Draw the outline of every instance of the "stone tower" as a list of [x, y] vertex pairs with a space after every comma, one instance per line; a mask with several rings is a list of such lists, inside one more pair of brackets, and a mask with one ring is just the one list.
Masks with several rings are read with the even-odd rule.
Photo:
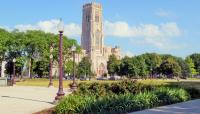
[[91, 68], [94, 73], [96, 73], [96, 71], [98, 68], [98, 61], [97, 59], [103, 55], [103, 37], [102, 20], [102, 6], [101, 4], [93, 3], [89, 3], [84, 5], [83, 6], [82, 25], [82, 30], [81, 45], [84, 50], [86, 50], [86, 53], [90, 58], [92, 62], [92, 68]]
[[83, 5], [83, 6], [82, 25], [81, 47], [85, 50], [85, 54], [91, 59], [91, 68], [92, 72], [96, 74], [97, 76], [101, 76], [105, 73], [107, 73], [107, 63], [109, 56], [113, 54], [117, 56], [120, 60], [120, 48], [118, 47], [113, 48], [104, 45], [103, 28], [103, 22], [102, 9], [102, 5], [97, 3], [90, 3]]

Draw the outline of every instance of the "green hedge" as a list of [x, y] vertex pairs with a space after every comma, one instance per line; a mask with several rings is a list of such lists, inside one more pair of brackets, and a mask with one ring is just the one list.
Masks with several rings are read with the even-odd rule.
[[76, 114], [106, 114], [113, 113], [118, 114], [136, 111], [154, 107], [157, 106], [175, 103], [189, 100], [190, 99], [190, 95], [189, 94], [186, 90], [179, 88], [159, 87], [153, 91], [139, 92], [141, 93], [134, 94], [130, 93], [120, 94], [115, 94], [107, 95], [100, 97], [96, 98], [95, 94], [90, 96], [86, 95], [87, 96], [79, 95], [75, 95], [73, 94], [68, 96], [59, 103], [56, 107], [56, 112], [59, 114], [69, 114], [67, 113]]
[[78, 90], [73, 94], [80, 95], [92, 95], [98, 97], [96, 98], [101, 97], [106, 95], [115, 94], [122, 94], [131, 93], [135, 94], [146, 91], [150, 91], [156, 88], [152, 85], [146, 85], [139, 83], [138, 83], [135, 81], [125, 80], [123, 81], [111, 83], [96, 83], [98, 82], [91, 83], [80, 83], [78, 87]]

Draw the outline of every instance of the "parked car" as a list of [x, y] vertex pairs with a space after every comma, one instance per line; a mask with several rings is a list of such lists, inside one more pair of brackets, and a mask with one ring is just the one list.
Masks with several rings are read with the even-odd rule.
[[112, 76], [108, 79], [111, 80], [120, 80], [122, 78], [119, 76]]
[[95, 79], [100, 80], [109, 80], [107, 78], [103, 77], [98, 77]]
[[89, 78], [85, 77], [81, 77], [80, 80], [82, 81], [86, 81], [91, 80]]

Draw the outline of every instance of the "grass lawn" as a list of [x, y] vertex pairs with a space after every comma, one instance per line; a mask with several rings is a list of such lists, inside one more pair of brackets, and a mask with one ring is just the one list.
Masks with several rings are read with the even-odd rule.
[[[179, 81], [175, 80], [171, 80], [167, 79], [168, 80], [158, 79], [149, 79], [145, 80], [140, 80], [138, 81], [144, 84], [156, 85], [175, 84], [176, 84], [187, 87], [194, 87], [199, 89], [200, 91], [200, 80], [196, 79], [183, 80]], [[37, 78], [39, 79], [27, 79], [24, 81], [18, 82], [15, 84], [22, 86], [38, 86], [47, 87], [49, 83], [49, 79], [41, 79]], [[96, 82], [104, 83], [108, 83], [117, 82], [115, 81], [105, 80], [101, 81], [97, 80], [92, 80], [90, 81], [78, 81], [78, 83], [83, 82], [89, 83]], [[67, 80], [63, 80], [63, 83], [64, 87], [69, 87], [69, 84], [73, 81]], [[58, 79], [53, 79], [53, 85], [54, 87], [58, 87]]]
[[[16, 85], [23, 86], [36, 86], [47, 87], [49, 83], [49, 79], [47, 79], [41, 78], [43, 79], [38, 78], [36, 79], [25, 79], [24, 81], [16, 82]], [[94, 82], [107, 83], [115, 82], [116, 81], [104, 80], [105, 81], [98, 80], [100, 81], [94, 80], [90, 80], [92, 81], [78, 81], [78, 83], [83, 82], [90, 83]], [[65, 87], [69, 87], [69, 84], [73, 82], [70, 80], [63, 80], [63, 86]], [[53, 85], [54, 87], [58, 87], [58, 84], [59, 80], [57, 79], [53, 79]]]

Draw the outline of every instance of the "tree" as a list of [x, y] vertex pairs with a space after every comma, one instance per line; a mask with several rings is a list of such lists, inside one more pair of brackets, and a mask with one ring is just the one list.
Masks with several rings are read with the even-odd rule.
[[199, 53], [195, 53], [189, 56], [192, 60], [194, 63], [195, 68], [197, 72], [197, 74], [200, 74], [200, 54]]
[[132, 57], [132, 58], [125, 56], [127, 57], [125, 57], [121, 60], [120, 69], [120, 73], [121, 75], [125, 75], [130, 78], [139, 78], [137, 77], [141, 74], [143, 74], [143, 68], [140, 67], [144, 64], [141, 64], [140, 59], [142, 58], [136, 57]]
[[179, 77], [181, 74], [181, 68], [177, 62], [174, 60], [176, 59], [174, 59], [170, 57], [171, 58], [166, 59], [160, 66], [160, 73], [164, 74], [165, 75], [169, 78], [172, 78], [174, 76]]
[[161, 56], [155, 53], [146, 53], [142, 55], [141, 56], [145, 59], [146, 67], [147, 67], [146, 70], [148, 71], [146, 71], [149, 75], [153, 75], [159, 72], [157, 70], [160, 65], [162, 61], [161, 57], [159, 57]]
[[189, 66], [189, 71], [190, 69], [191, 75], [189, 76], [193, 76], [197, 74], [198, 74], [198, 73], [195, 68], [194, 62], [193, 61], [190, 57], [186, 57], [186, 60], [185, 60], [188, 66]]
[[186, 62], [186, 60], [185, 62], [182, 58], [176, 57], [176, 60], [181, 68], [181, 76], [182, 78], [186, 78], [190, 76], [191, 76], [191, 72], [189, 66]]
[[[44, 51], [47, 51], [48, 44], [47, 40], [48, 41], [44, 32], [43, 31], [39, 31], [33, 30], [35, 31], [31, 30], [33, 31], [27, 31], [25, 35], [25, 48], [26, 46], [25, 50], [27, 55], [29, 66], [29, 77], [32, 78], [33, 70], [33, 64], [35, 60], [39, 60], [40, 58], [44, 57], [47, 52]], [[46, 46], [46, 50], [45, 48]]]
[[131, 65], [130, 64], [132, 61], [130, 57], [126, 56], [125, 57], [121, 59], [120, 70], [119, 74], [122, 75], [129, 76], [129, 68]]
[[147, 64], [146, 66], [145, 60], [142, 56], [138, 56], [134, 58], [138, 59], [137, 60], [137, 66], [139, 70], [139, 74], [138, 75], [142, 77], [140, 78], [146, 78], [146, 77], [148, 73], [147, 68]]
[[33, 67], [33, 71], [37, 74], [39, 78], [42, 78], [43, 76], [47, 76], [49, 71], [49, 67], [48, 67], [49, 65], [49, 61], [41, 60], [34, 63], [36, 64], [32, 65], [35, 67]]
[[91, 62], [89, 58], [90, 57], [86, 57], [82, 58], [82, 59], [79, 64], [78, 67], [78, 76], [80, 77], [85, 76], [91, 78], [91, 73], [92, 75], [91, 68]]
[[65, 64], [65, 70], [64, 68], [65, 73], [69, 74], [68, 75], [68, 76], [72, 74], [73, 72], [73, 61], [72, 60], [68, 60]]
[[0, 28], [0, 66], [3, 67], [1, 66], [3, 61], [5, 61], [5, 57], [7, 50], [8, 52], [8, 45], [9, 47], [8, 42], [12, 37], [12, 36], [9, 32], [5, 30]]
[[107, 63], [107, 68], [108, 72], [110, 75], [114, 75], [115, 73], [119, 74], [119, 71], [120, 67], [119, 69], [120, 65], [120, 59], [119, 61], [115, 55], [110, 55], [109, 59]]

